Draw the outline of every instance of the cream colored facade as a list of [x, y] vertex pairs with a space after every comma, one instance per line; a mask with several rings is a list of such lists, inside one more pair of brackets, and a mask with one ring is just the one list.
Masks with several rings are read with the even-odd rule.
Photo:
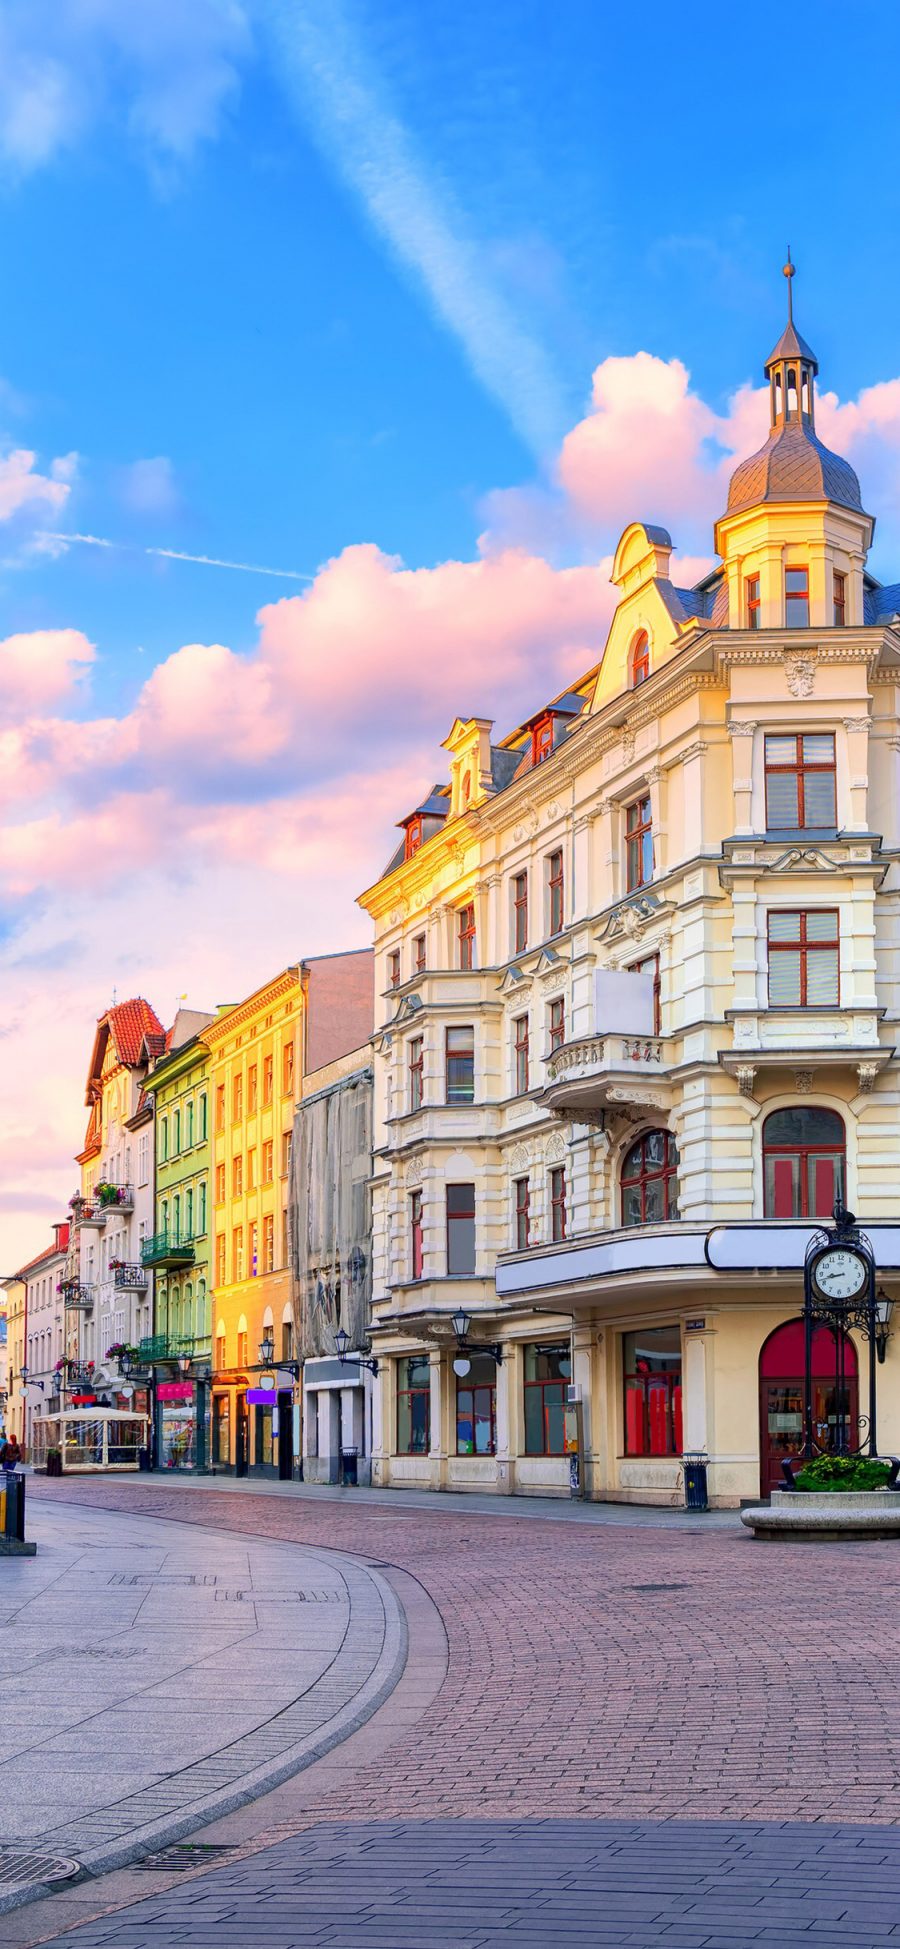
[[[814, 433], [813, 356], [790, 325], [769, 362], [773, 424], [764, 452], [738, 470], [715, 538], [721, 564], [693, 591], [672, 585], [668, 534], [635, 521], [621, 537], [612, 573], [620, 598], [598, 670], [498, 747], [484, 720], [456, 721], [448, 739], [450, 782], [405, 824], [414, 837], [361, 902], [373, 918], [382, 1019], [376, 1038], [373, 1349], [380, 1358], [372, 1468], [376, 1483], [567, 1494], [570, 1464], [560, 1441], [559, 1388], [581, 1403], [584, 1486], [593, 1497], [662, 1502], [681, 1500], [681, 1452], [708, 1452], [711, 1500], [724, 1505], [758, 1494], [772, 1451], [790, 1444], [797, 1377], [785, 1352], [782, 1396], [766, 1395], [759, 1364], [768, 1335], [800, 1314], [803, 1247], [843, 1168], [809, 1111], [835, 1112], [844, 1133], [846, 1201], [871, 1228], [884, 1288], [900, 1296], [900, 1133], [897, 1048], [900, 1001], [900, 587], [881, 588], [865, 567], [873, 528], [848, 465], [825, 452]], [[771, 934], [797, 914], [823, 938], [837, 915], [839, 990], [816, 1005], [770, 998]], [[667, 1132], [677, 1154], [670, 1216], [624, 1225], [623, 1168], [648, 1132]], [[459, 1414], [452, 1312], [461, 1305], [472, 1318], [465, 1353], [496, 1345], [503, 1359], [479, 1362], [486, 1389], [493, 1371], [492, 1428], [482, 1408], [481, 1453], [471, 1451], [471, 1402]], [[448, 1270], [448, 1186], [474, 1187], [474, 1267], [455, 1276]], [[879, 1371], [880, 1449], [900, 1453], [900, 1348], [895, 1338]], [[472, 1027], [473, 1100], [447, 1102], [447, 1030]], [[627, 836], [638, 806], [653, 845], [643, 884]], [[535, 1384], [552, 1367], [558, 1380], [539, 1449]], [[774, 1151], [777, 1111], [799, 1135], [790, 1154]], [[868, 1349], [859, 1343], [859, 1407], [865, 1407]], [[528, 1179], [527, 1247], [516, 1214]], [[522, 875], [527, 879], [527, 944], [521, 940]], [[652, 958], [658, 957], [658, 1017], [652, 992]], [[474, 967], [463, 967], [474, 918]], [[812, 816], [799, 813], [800, 772]], [[519, 1074], [526, 1020], [528, 1075]]]

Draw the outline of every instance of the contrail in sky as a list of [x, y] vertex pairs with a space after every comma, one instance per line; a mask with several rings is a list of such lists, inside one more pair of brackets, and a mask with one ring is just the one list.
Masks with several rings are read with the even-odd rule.
[[37, 539], [44, 541], [68, 544], [76, 543], [105, 549], [130, 550], [167, 559], [310, 583], [317, 579], [311, 574], [195, 554], [168, 548], [121, 542], [88, 534], [45, 531]]

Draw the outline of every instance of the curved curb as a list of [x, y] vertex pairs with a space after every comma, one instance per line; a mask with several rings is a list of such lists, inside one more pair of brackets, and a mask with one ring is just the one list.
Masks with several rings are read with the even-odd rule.
[[[124, 1867], [145, 1855], [169, 1846], [277, 1787], [333, 1750], [370, 1719], [389, 1697], [403, 1674], [408, 1652], [407, 1618], [400, 1599], [382, 1576], [341, 1552], [328, 1550], [329, 1559], [338, 1558], [348, 1581], [363, 1578], [376, 1588], [381, 1603], [384, 1625], [381, 1649], [366, 1680], [325, 1725], [292, 1743], [271, 1759], [250, 1767], [239, 1779], [197, 1796], [189, 1806], [132, 1827], [120, 1836], [99, 1842], [95, 1847], [78, 1847], [70, 1830], [63, 1850], [64, 1830], [48, 1830], [29, 1846], [46, 1852], [51, 1845], [76, 1856], [81, 1873], [66, 1884], [71, 1888], [81, 1879]], [[58, 1893], [57, 1885], [38, 1883], [0, 1893], [0, 1914]], [[208, 1758], [212, 1761], [257, 1736], [252, 1731], [228, 1748], [220, 1748]], [[308, 1554], [316, 1555], [315, 1546], [302, 1546]]]

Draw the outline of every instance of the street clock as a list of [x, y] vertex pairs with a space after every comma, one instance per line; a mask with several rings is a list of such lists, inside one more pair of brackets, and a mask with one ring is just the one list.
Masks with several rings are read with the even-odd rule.
[[814, 1285], [817, 1291], [824, 1299], [839, 1302], [848, 1302], [860, 1294], [869, 1277], [869, 1266], [867, 1260], [857, 1251], [844, 1247], [833, 1247], [823, 1252], [815, 1262], [812, 1271]]

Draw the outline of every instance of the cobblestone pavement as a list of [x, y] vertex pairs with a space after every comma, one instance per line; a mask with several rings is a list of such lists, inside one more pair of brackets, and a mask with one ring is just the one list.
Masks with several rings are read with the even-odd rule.
[[28, 1512], [38, 1557], [6, 1559], [0, 1578], [0, 1762], [14, 1790], [0, 1795], [0, 1845], [24, 1845], [101, 1869], [177, 1837], [275, 1784], [334, 1744], [381, 1703], [402, 1669], [405, 1635], [402, 1613], [386, 1581], [354, 1560], [205, 1527], [186, 1534], [184, 1526], [96, 1508], [52, 1506], [46, 1500]]
[[32, 1491], [256, 1535], [358, 1553], [367, 1565], [398, 1566], [434, 1600], [446, 1633], [447, 1671], [426, 1710], [411, 1715], [377, 1756], [297, 1803], [291, 1821], [274, 1822], [258, 1840], [277, 1844], [60, 1938], [74, 1949], [266, 1944], [370, 1945], [376, 1949], [444, 1943], [458, 1949], [533, 1949], [558, 1942], [736, 1949], [747, 1943], [873, 1946], [900, 1933], [900, 1555], [895, 1544], [763, 1546], [735, 1527], [590, 1524], [384, 1503], [291, 1498], [162, 1483], [35, 1484]]
[[243, 1949], [264, 1943], [267, 1949], [546, 1949], [563, 1943], [581, 1949], [801, 1949], [867, 1949], [900, 1941], [900, 1834], [896, 1829], [674, 1822], [666, 1824], [546, 1821], [324, 1826], [231, 1868], [223, 1867], [157, 1897], [53, 1939], [53, 1949]]

